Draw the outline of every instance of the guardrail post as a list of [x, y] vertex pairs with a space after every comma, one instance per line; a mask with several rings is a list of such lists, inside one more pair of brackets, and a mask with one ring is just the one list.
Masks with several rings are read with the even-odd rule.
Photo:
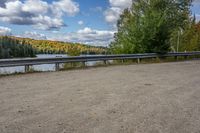
[[186, 55], [184, 57], [186, 60], [188, 56]]
[[30, 70], [30, 65], [25, 65], [25, 72], [29, 72]]
[[56, 63], [55, 66], [55, 71], [59, 71], [60, 69], [59, 63]]
[[137, 58], [137, 62], [138, 64], [142, 61], [141, 60], [140, 58]]
[[84, 67], [86, 66], [86, 62], [84, 60], [82, 63], [83, 68]]
[[104, 62], [105, 66], [107, 63], [107, 61], [105, 59]]
[[158, 55], [157, 57], [153, 57], [152, 59], [153, 61], [157, 61], [159, 59]]
[[175, 60], [178, 60], [178, 56], [175, 56]]

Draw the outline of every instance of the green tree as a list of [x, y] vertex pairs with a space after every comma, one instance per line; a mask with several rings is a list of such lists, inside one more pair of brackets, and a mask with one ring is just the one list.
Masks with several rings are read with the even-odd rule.
[[110, 48], [113, 53], [119, 54], [124, 53], [128, 54], [133, 53], [138, 53], [151, 52], [164, 53], [169, 51], [171, 47], [171, 43], [170, 42], [172, 33], [178, 29], [178, 27], [184, 28], [190, 21], [190, 10], [191, 0], [134, 0], [131, 9], [125, 9], [120, 18], [117, 25], [118, 31], [114, 37], [114, 41], [111, 43]]
[[35, 50], [31, 47], [33, 46], [23, 43], [21, 43], [17, 40], [11, 37], [4, 36], [0, 36], [0, 58], [4, 58], [21, 57], [34, 57], [35, 55]]
[[200, 49], [200, 23], [192, 23], [189, 28], [185, 30], [181, 36], [180, 41], [180, 51], [196, 51], [200, 50], [199, 47]]

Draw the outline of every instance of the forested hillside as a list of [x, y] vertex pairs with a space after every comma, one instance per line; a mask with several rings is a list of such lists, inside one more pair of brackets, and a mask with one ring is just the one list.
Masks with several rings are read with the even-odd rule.
[[78, 53], [83, 54], [105, 54], [106, 50], [106, 48], [102, 47], [98, 47], [86, 45], [77, 43], [61, 42], [57, 41], [43, 40], [36, 40], [27, 38], [23, 38], [11, 37], [17, 39], [19, 41], [23, 44], [30, 44], [35, 50], [36, 48], [37, 53], [44, 54], [67, 54], [72, 51], [76, 50], [76, 53], [78, 50]]
[[10, 37], [4, 36], [0, 36], [0, 59], [3, 58], [21, 57], [34, 57], [35, 55], [36, 50], [33, 49], [32, 46], [27, 43], [27, 44], [22, 43], [18, 40]]
[[0, 58], [4, 58], [21, 57], [34, 57], [36, 53], [37, 54], [67, 54], [75, 56], [82, 54], [105, 54], [107, 49], [104, 47], [98, 47], [92, 46], [76, 43], [71, 43], [55, 41], [43, 40], [37, 40], [26, 38], [20, 38], [12, 36], [13, 37], [7, 36], [0, 36]]

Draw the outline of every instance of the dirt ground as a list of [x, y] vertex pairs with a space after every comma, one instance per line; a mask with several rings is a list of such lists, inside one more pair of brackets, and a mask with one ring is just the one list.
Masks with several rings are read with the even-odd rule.
[[0, 133], [200, 133], [200, 61], [188, 61], [186, 62], [151, 64], [132, 65], [122, 66], [115, 66], [78, 70], [47, 73], [39, 73], [1, 77], [0, 80]]

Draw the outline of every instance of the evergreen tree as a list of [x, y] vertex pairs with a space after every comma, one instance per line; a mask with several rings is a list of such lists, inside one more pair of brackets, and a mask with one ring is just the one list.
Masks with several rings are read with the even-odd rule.
[[33, 48], [31, 48], [33, 47], [24, 43], [21, 43], [17, 40], [11, 37], [3, 36], [1, 36], [0, 39], [0, 58], [4, 58], [21, 57], [33, 57], [35, 56], [35, 52]]

